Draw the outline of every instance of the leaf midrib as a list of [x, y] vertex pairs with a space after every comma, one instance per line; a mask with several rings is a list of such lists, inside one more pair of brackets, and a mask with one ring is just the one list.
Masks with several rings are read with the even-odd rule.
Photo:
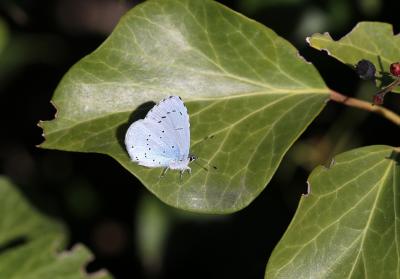
[[353, 263], [352, 269], [349, 273], [348, 278], [351, 278], [356, 266], [358, 265], [360, 255], [363, 251], [364, 243], [369, 230], [370, 225], [374, 217], [377, 210], [376, 209], [378, 201], [380, 197], [386, 181], [390, 171], [392, 168], [394, 164], [392, 160], [390, 160], [389, 164], [384, 174], [381, 179], [381, 182], [378, 188], [378, 192], [376, 195], [373, 205], [372, 205], [368, 220], [363, 231], [363, 235], [359, 247], [360, 247], [356, 258]]
[[[292, 91], [286, 94], [284, 90], [275, 92], [265, 91], [258, 91], [250, 93], [233, 95], [220, 97], [217, 98], [213, 97], [203, 97], [192, 99], [194, 100], [189, 99], [186, 103], [201, 101], [214, 101], [216, 102], [238, 98], [254, 97], [258, 96], [280, 94], [285, 95], [293, 95], [302, 94], [306, 95], [310, 94], [321, 95], [328, 95], [329, 89], [327, 88], [324, 89], [320, 88], [313, 88], [310, 90], [289, 90]], [[98, 121], [104, 118], [107, 118], [123, 114], [130, 114], [134, 110], [124, 110], [102, 115], [103, 116], [90, 118], [83, 121], [79, 121], [70, 119], [67, 120], [76, 122], [72, 125], [62, 127], [62, 128], [50, 131], [50, 133], [46, 128], [45, 135], [46, 137], [55, 134], [71, 129], [76, 128], [77, 126], [86, 124], [94, 121]], [[188, 113], [191, 117], [197, 114], [197, 111], [192, 114]], [[119, 124], [113, 127], [115, 127], [125, 122], [125, 120], [117, 123]], [[67, 119], [63, 117], [58, 117], [59, 120]], [[48, 123], [51, 121], [44, 121], [44, 123]]]
[[[320, 230], [321, 231], [311, 239], [305, 243], [301, 245], [300, 249], [291, 257], [291, 260], [286, 263], [281, 267], [275, 271], [275, 275], [276, 274], [280, 273], [283, 269], [291, 263], [292, 263], [294, 259], [298, 256], [305, 247], [313, 241], [324, 231], [330, 227], [334, 224], [338, 222], [338, 218], [336, 221], [330, 224], [326, 227], [325, 228]], [[374, 190], [373, 186], [363, 197], [363, 198], [359, 199], [356, 204], [347, 210], [342, 214], [341, 213], [340, 219], [353, 209], [354, 209], [356, 205], [357, 205], [369, 194]], [[386, 174], [391, 167], [391, 165], [389, 165], [385, 173], [385, 174], [381, 180], [385, 177], [386, 177]], [[376, 166], [385, 162], [384, 160], [383, 160], [374, 165]], [[376, 153], [380, 153], [384, 151], [376, 151], [378, 152], [373, 152]], [[379, 187], [379, 191], [380, 191], [382, 187]], [[366, 172], [361, 173], [365, 175]], [[385, 153], [387, 153], [387, 150], [385, 150]], [[367, 227], [368, 222], [365, 227], [367, 228]], [[374, 202], [376, 202], [376, 198], [375, 200]], [[377, 197], [379, 194], [378, 192]], [[299, 224], [299, 222], [296, 223]], [[375, 203], [374, 204], [375, 207]]]
[[[270, 107], [293, 96], [286, 96], [266, 105], [251, 113], [224, 128], [216, 132], [213, 132], [213, 136], [223, 131], [228, 130], [228, 134], [231, 131], [233, 127], [257, 113]], [[225, 141], [230, 135], [225, 135], [225, 136], [218, 148], [213, 154], [214, 155], [210, 158], [206, 160], [210, 163], [220, 151], [221, 146], [223, 146]], [[204, 183], [202, 183], [202, 188], [204, 188], [204, 194], [208, 190], [204, 187], [207, 185], [208, 177], [208, 172], [205, 177]], [[188, 181], [188, 182], [196, 176], [201, 173], [200, 169], [197, 171], [193, 172], [191, 176]], [[279, 119], [288, 114], [292, 109], [282, 114], [272, 125], [272, 126], [279, 122]], [[251, 161], [255, 153], [253, 153], [247, 161], [247, 165]], [[244, 168], [240, 168], [235, 174], [231, 174], [233, 178], [238, 172], [243, 171]], [[297, 105], [301, 104], [307, 101], [309, 98], [305, 98], [299, 103]], [[228, 187], [226, 187], [221, 195], [221, 200], [225, 193]], [[272, 132], [272, 127], [267, 134], [260, 140], [260, 144], [271, 130]], [[155, 184], [159, 187], [163, 186], [158, 182]], [[179, 193], [180, 188], [185, 187], [182, 184], [177, 191]], [[207, 200], [205, 197], [204, 200], [205, 204], [207, 204]], [[199, 142], [195, 142], [191, 145], [193, 146]], [[236, 204], [239, 198], [239, 196], [235, 202]], [[221, 201], [217, 202], [220, 203]], [[308, 97], [311, 98], [311, 96]]]

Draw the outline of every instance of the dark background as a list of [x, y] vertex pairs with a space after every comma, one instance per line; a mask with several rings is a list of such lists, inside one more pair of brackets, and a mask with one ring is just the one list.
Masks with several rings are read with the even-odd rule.
[[[53, 216], [66, 224], [70, 233], [70, 248], [74, 243], [83, 242], [95, 255], [95, 260], [86, 267], [91, 272], [105, 267], [117, 278], [262, 278], [269, 255], [284, 232], [294, 213], [301, 194], [306, 191], [306, 181], [311, 169], [320, 164], [326, 164], [336, 154], [352, 148], [375, 144], [397, 145], [395, 134], [397, 127], [376, 115], [330, 103], [290, 150], [270, 184], [252, 204], [238, 213], [225, 216], [209, 216], [186, 213], [166, 206], [155, 198], [129, 173], [111, 158], [97, 154], [72, 153], [40, 149], [35, 146], [43, 141], [41, 128], [37, 127], [38, 120], [51, 120], [56, 112], [49, 101], [60, 79], [74, 63], [97, 48], [112, 30], [121, 15], [139, 1], [107, 0], [3, 0], [0, 4], [0, 17], [9, 28], [9, 42], [0, 57], [0, 94], [1, 102], [0, 173], [10, 177], [33, 203], [45, 213]], [[320, 52], [307, 47], [304, 38], [316, 32], [329, 31], [335, 40], [349, 32], [357, 22], [365, 20], [392, 22], [397, 34], [399, 25], [398, 1], [362, 0], [357, 1], [339, 0], [316, 1], [308, 0], [245, 0], [239, 1], [219, 1], [235, 10], [268, 26], [295, 45], [306, 59], [314, 63], [329, 87], [348, 95], [370, 100], [375, 90], [371, 83], [360, 81], [352, 69]], [[385, 101], [385, 106], [399, 112], [400, 98], [390, 93]]]

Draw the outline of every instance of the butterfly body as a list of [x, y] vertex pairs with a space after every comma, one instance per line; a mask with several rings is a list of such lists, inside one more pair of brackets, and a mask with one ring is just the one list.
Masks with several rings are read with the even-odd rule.
[[129, 155], [132, 161], [136, 162], [140, 165], [151, 168], [161, 167], [165, 169], [180, 170], [182, 174], [185, 171], [191, 172], [189, 164], [196, 156], [189, 155], [190, 137], [190, 126], [188, 112], [181, 98], [177, 96], [171, 96], [162, 100], [149, 111], [145, 118], [132, 123], [128, 129], [125, 138], [125, 144]]

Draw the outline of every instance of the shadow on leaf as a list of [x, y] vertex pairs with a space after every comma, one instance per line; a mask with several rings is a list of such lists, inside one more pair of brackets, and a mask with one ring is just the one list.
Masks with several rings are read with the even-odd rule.
[[393, 150], [389, 157], [387, 158], [390, 159], [391, 159], [395, 161], [397, 165], [400, 165], [400, 152], [397, 150]]
[[152, 101], [151, 101], [144, 103], [137, 108], [137, 109], [132, 112], [127, 122], [120, 125], [116, 130], [116, 135], [119, 145], [123, 148], [121, 149], [126, 150], [125, 145], [125, 135], [127, 131], [127, 130], [132, 123], [140, 119], [144, 119], [149, 111], [154, 107], [156, 103]]
[[27, 242], [27, 241], [26, 237], [22, 237], [22, 236], [13, 239], [3, 245], [0, 245], [0, 254], [7, 252], [7, 251], [23, 245]]
[[382, 61], [381, 56], [377, 56], [378, 61], [380, 70], [379, 72], [381, 76], [376, 78], [381, 81], [381, 87], [383, 88], [387, 86], [392, 83], [394, 79], [393, 78], [391, 74], [386, 70], [384, 69]]

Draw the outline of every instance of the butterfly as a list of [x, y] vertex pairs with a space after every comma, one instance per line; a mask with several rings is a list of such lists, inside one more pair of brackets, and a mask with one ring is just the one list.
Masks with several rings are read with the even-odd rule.
[[160, 167], [164, 169], [162, 177], [168, 169], [180, 170], [181, 177], [186, 170], [191, 174], [191, 169], [188, 165], [198, 157], [189, 153], [190, 143], [190, 129], [189, 116], [186, 108], [181, 98], [177, 96], [171, 96], [162, 100], [149, 111], [144, 119], [138, 120], [131, 124], [126, 133], [125, 140], [125, 144], [129, 155], [132, 161], [137, 163], [142, 166], [153, 168]]

